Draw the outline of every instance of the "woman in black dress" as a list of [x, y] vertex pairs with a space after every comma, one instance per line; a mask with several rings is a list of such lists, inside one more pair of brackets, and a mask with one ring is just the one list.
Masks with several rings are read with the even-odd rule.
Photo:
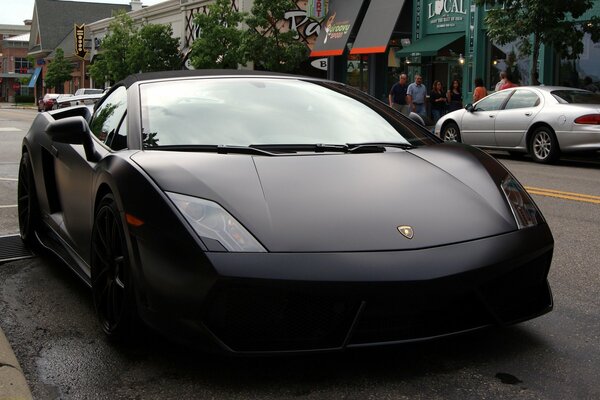
[[462, 94], [460, 88], [460, 82], [457, 80], [453, 80], [451, 86], [448, 91], [447, 94], [448, 108], [448, 112], [450, 112], [464, 108], [463, 107], [463, 103]]

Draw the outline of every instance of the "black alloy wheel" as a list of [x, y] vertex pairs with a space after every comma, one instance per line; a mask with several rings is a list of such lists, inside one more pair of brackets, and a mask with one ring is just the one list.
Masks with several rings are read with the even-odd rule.
[[549, 127], [545, 126], [541, 126], [536, 129], [531, 136], [529, 147], [530, 154], [534, 161], [547, 164], [555, 162], [559, 157], [560, 152], [557, 140], [553, 130]]
[[443, 126], [441, 133], [441, 139], [445, 141], [456, 142], [461, 142], [461, 139], [460, 132], [459, 128], [455, 122], [450, 122]]
[[23, 241], [30, 247], [34, 247], [38, 244], [35, 232], [40, 223], [40, 215], [32, 166], [28, 152], [24, 152], [21, 158], [18, 175], [18, 191], [17, 195], [18, 201], [18, 215], [20, 234]]
[[111, 340], [122, 341], [133, 339], [136, 333], [138, 322], [137, 312], [131, 275], [131, 271], [125, 236], [113, 195], [108, 193], [101, 201], [97, 210], [93, 227], [92, 238], [91, 275], [94, 306], [102, 328], [105, 333]]

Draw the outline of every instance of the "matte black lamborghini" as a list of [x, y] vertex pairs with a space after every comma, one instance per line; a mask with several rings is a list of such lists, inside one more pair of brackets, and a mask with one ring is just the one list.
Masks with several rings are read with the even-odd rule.
[[92, 289], [94, 305], [104, 332], [113, 339], [130, 339], [139, 333], [139, 321], [191, 343], [235, 353], [260, 353], [329, 350], [424, 340], [496, 325], [511, 324], [533, 318], [552, 310], [553, 304], [547, 277], [553, 253], [553, 237], [539, 209], [510, 172], [486, 153], [460, 143], [445, 143], [385, 104], [353, 88], [332, 81], [248, 71], [181, 71], [134, 75], [115, 85], [93, 108], [78, 106], [38, 114], [23, 142], [18, 186], [20, 234], [27, 243], [45, 246], [64, 260]]

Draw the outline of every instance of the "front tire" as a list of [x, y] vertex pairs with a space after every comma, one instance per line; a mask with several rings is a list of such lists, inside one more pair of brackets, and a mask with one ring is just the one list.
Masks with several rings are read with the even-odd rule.
[[100, 203], [95, 216], [92, 234], [91, 274], [93, 299], [95, 310], [104, 333], [112, 340], [121, 342], [135, 340], [139, 326], [139, 319], [135, 300], [132, 274], [124, 231], [116, 204], [112, 194], [106, 194]]
[[454, 142], [461, 142], [460, 130], [459, 129], [458, 125], [454, 122], [449, 122], [443, 126], [441, 133], [441, 139], [445, 141]]
[[20, 234], [23, 241], [30, 247], [36, 247], [38, 243], [35, 232], [40, 223], [40, 214], [31, 160], [28, 152], [24, 152], [21, 158], [18, 175], [18, 215]]
[[558, 159], [560, 152], [557, 140], [553, 130], [545, 125], [537, 128], [533, 133], [530, 140], [529, 152], [534, 161], [547, 164], [555, 162]]

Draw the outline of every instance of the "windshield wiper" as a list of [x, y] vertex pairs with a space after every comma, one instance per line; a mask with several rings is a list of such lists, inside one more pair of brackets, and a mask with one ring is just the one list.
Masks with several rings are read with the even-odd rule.
[[385, 152], [387, 147], [394, 147], [402, 149], [407, 150], [415, 148], [415, 146], [409, 144], [393, 142], [367, 142], [363, 143], [348, 143], [348, 152], [354, 153], [371, 152]]
[[341, 152], [345, 153], [349, 151], [348, 145], [342, 144], [326, 144], [318, 143], [316, 144], [265, 144], [251, 145], [248, 147], [252, 148], [276, 152], [288, 153], [293, 152], [314, 152], [318, 153], [327, 152]]
[[226, 154], [230, 153], [237, 154], [249, 154], [256, 155], [275, 156], [275, 153], [259, 148], [248, 146], [220, 145], [162, 145], [164, 146], [147, 147], [146, 150], [160, 150], [175, 151], [198, 152], [215, 152], [219, 154]]

